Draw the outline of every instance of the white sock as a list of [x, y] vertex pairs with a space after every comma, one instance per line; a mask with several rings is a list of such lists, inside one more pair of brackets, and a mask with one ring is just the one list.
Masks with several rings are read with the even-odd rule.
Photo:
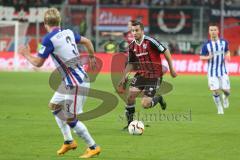
[[72, 141], [73, 139], [71, 132], [71, 130], [69, 126], [66, 122], [66, 121], [63, 120], [61, 115], [64, 113], [61, 111], [60, 111], [56, 114], [54, 114], [55, 119], [61, 131], [64, 138], [64, 141]]
[[218, 110], [218, 114], [224, 114], [224, 113], [221, 101], [220, 96], [221, 95], [213, 95], [213, 99]]
[[95, 142], [88, 131], [88, 130], [84, 124], [82, 122], [78, 121], [77, 120], [76, 126], [73, 128], [72, 128], [76, 134], [84, 140], [87, 145], [88, 143], [88, 147], [90, 147], [96, 144], [95, 143]]
[[223, 95], [222, 93], [223, 106], [224, 108], [228, 108], [229, 106], [229, 102], [228, 98], [230, 94], [231, 93], [226, 92], [225, 91]]

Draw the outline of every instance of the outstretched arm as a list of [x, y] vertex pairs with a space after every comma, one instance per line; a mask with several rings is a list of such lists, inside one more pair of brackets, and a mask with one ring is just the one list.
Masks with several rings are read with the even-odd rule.
[[122, 78], [120, 82], [120, 84], [125, 82], [126, 78], [127, 78], [127, 74], [133, 70], [133, 64], [130, 64], [128, 63], [125, 68], [123, 73]]
[[36, 57], [32, 55], [31, 56], [30, 49], [29, 45], [26, 46], [23, 46], [19, 47], [19, 54], [20, 54], [26, 58], [30, 63], [36, 67], [40, 67], [44, 64], [45, 60], [45, 58], [37, 57]]
[[170, 69], [170, 73], [173, 78], [177, 77], [177, 74], [174, 69], [172, 63], [171, 55], [169, 50], [167, 48], [164, 53], [164, 55], [168, 63], [169, 69]]
[[94, 70], [96, 69], [96, 60], [94, 56], [94, 48], [92, 42], [88, 39], [82, 36], [80, 42], [80, 44], [83, 44], [87, 49], [89, 56], [90, 67]]
[[133, 64], [130, 64], [128, 63], [125, 68], [121, 79], [119, 83], [118, 82], [117, 92], [121, 94], [124, 93], [125, 93], [126, 89], [126, 85], [128, 81], [128, 79], [127, 74], [131, 71], [133, 70]]

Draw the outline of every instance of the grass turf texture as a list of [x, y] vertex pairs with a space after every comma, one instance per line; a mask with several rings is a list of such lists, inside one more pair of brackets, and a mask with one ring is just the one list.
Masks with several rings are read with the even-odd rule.
[[[165, 160], [184, 160], [188, 159], [201, 160], [235, 160], [240, 158], [240, 129], [239, 124], [240, 120], [239, 111], [239, 77], [231, 77], [231, 84], [232, 90], [230, 100], [230, 108], [225, 110], [225, 115], [216, 115], [217, 111], [207, 86], [207, 80], [205, 76], [180, 76], [176, 79], [164, 78], [174, 85], [174, 90], [164, 97], [168, 104], [167, 111], [162, 112], [159, 106], [149, 110], [145, 110], [140, 107], [138, 99], [137, 111], [142, 116], [143, 120], [149, 120], [144, 123], [149, 125], [142, 136], [132, 136], [120, 130], [125, 124], [123, 118], [124, 112], [123, 108], [124, 104], [121, 99], [116, 109], [102, 117], [84, 122], [97, 142], [102, 148], [102, 152], [97, 159], [104, 160], [121, 160], [119, 159], [134, 160], [158, 159]], [[48, 81], [49, 73], [14, 73], [0, 72], [0, 160], [57, 160], [78, 159], [78, 156], [84, 152], [86, 148], [84, 142], [73, 134], [79, 145], [77, 150], [69, 152], [61, 157], [56, 156], [56, 150], [60, 147], [63, 142], [62, 136], [53, 116], [47, 106], [53, 92], [48, 85]], [[92, 86], [94, 88], [115, 93], [111, 84], [110, 75], [100, 75]], [[101, 101], [89, 98], [85, 106], [85, 110], [93, 109]], [[182, 115], [189, 116], [191, 109], [191, 117], [178, 119], [174, 118], [159, 118], [159, 113], [167, 115]], [[157, 119], [146, 118], [145, 115], [150, 115], [154, 113], [158, 115]]]

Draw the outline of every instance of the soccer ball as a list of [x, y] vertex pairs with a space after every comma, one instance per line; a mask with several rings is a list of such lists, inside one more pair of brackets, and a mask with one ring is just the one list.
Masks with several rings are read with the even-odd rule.
[[144, 125], [142, 121], [135, 120], [131, 122], [128, 127], [129, 134], [134, 135], [142, 135], [144, 131]]

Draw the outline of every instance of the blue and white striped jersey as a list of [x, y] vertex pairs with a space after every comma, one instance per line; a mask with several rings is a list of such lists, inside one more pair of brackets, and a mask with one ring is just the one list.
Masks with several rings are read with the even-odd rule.
[[86, 73], [80, 64], [79, 59], [78, 61], [79, 55], [79, 51], [78, 51], [76, 43], [80, 42], [81, 38], [81, 36], [77, 34], [74, 34], [70, 29], [62, 30], [58, 27], [53, 29], [50, 33], [46, 34], [42, 41], [42, 44], [40, 50], [39, 48], [38, 56], [42, 58], [47, 58], [50, 54], [56, 66], [60, 72], [67, 86], [78, 86], [83, 82], [84, 78], [88, 78]]
[[220, 39], [216, 41], [209, 40], [204, 44], [202, 48], [201, 53], [202, 56], [213, 55], [213, 58], [209, 60], [208, 61], [208, 76], [211, 77], [219, 77], [224, 75], [227, 74], [227, 70], [225, 64], [225, 55], [228, 50], [229, 50], [228, 43], [227, 41], [223, 39]]

